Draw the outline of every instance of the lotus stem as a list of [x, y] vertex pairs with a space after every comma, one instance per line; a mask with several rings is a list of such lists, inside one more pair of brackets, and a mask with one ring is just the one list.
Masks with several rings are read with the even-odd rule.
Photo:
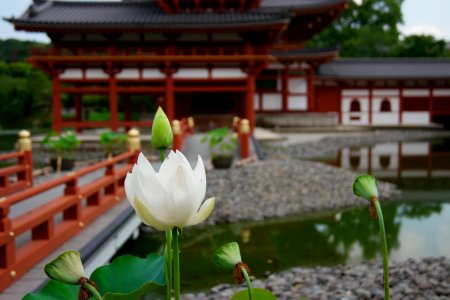
[[389, 280], [388, 259], [388, 253], [386, 237], [384, 222], [383, 216], [382, 212], [381, 207], [377, 198], [373, 199], [375, 200], [372, 200], [377, 212], [380, 231], [382, 246], [383, 258], [384, 272], [383, 279], [384, 277], [384, 282], [385, 300], [389, 300], [390, 298], [389, 285]]
[[86, 283], [83, 283], [83, 285], [93, 296], [96, 300], [102, 300], [102, 298], [100, 294], [98, 293], [97, 289], [88, 282], [84, 282]]
[[[164, 254], [164, 265], [165, 271], [166, 291], [166, 300], [170, 300], [171, 298], [172, 286], [172, 232], [170, 229], [165, 231], [166, 237], [166, 242]], [[160, 155], [161, 161], [162, 163], [165, 159], [165, 149], [161, 148], [160, 151]]]
[[247, 284], [249, 297], [250, 300], [253, 300], [253, 293], [251, 281], [248, 274], [246, 270], [242, 265], [240, 268], [240, 269], [243, 274]]
[[172, 279], [172, 254], [171, 256], [172, 250], [172, 232], [171, 230], [167, 230], [166, 232], [165, 230], [166, 236], [166, 242], [164, 256], [165, 277], [166, 285], [166, 300], [170, 300], [171, 299]]
[[175, 300], [180, 300], [180, 263], [179, 252], [180, 254], [179, 247], [179, 234], [178, 230], [179, 230], [176, 226], [173, 230], [173, 274], [174, 282], [173, 284], [174, 288]]

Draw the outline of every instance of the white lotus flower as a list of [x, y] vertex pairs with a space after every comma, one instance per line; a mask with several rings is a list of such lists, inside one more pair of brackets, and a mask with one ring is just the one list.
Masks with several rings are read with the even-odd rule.
[[192, 169], [188, 161], [180, 151], [175, 152], [171, 151], [167, 158], [163, 162], [157, 174], [149, 162], [142, 153], [139, 155], [137, 163], [133, 168], [132, 172], [127, 174], [124, 185], [127, 197], [139, 217], [144, 223], [157, 229], [163, 231], [176, 227], [181, 228], [201, 223], [210, 215], [214, 207], [215, 202], [215, 198], [210, 198], [203, 202], [206, 191], [206, 178], [204, 164], [199, 155], [196, 167]]

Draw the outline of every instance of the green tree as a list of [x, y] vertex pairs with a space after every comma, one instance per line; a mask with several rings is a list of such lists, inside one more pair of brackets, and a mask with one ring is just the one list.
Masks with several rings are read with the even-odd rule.
[[35, 48], [44, 50], [48, 48], [48, 44], [41, 43], [29, 41], [23, 41], [12, 39], [5, 40], [0, 40], [0, 60], [9, 63], [14, 62], [23, 61], [30, 56], [30, 49]]
[[399, 36], [398, 24], [402, 23], [401, 5], [404, 0], [363, 0], [361, 4], [357, 4], [352, 0], [347, 10], [330, 26], [323, 31], [309, 42], [307, 46], [314, 47], [326, 47], [340, 45], [340, 54], [344, 57], [378, 57], [389, 56], [392, 50], [392, 46], [397, 44]]
[[410, 35], [405, 38], [397, 44], [397, 45], [393, 50], [393, 56], [404, 57], [437, 57], [448, 56], [448, 53], [446, 53], [446, 41], [437, 39], [430, 35]]

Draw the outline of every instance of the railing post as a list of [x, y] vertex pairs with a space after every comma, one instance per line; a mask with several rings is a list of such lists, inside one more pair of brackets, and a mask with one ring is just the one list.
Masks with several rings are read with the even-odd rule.
[[182, 150], [183, 138], [183, 132], [181, 126], [181, 124], [179, 120], [173, 120], [172, 122], [173, 142], [172, 148], [174, 151], [177, 150]]
[[0, 201], [0, 234], [7, 234], [8, 239], [5, 243], [0, 245], [0, 268], [8, 268], [14, 264], [15, 260], [15, 242], [14, 233], [11, 229], [11, 221], [8, 217], [10, 209], [9, 205], [6, 202], [6, 198], [1, 196]]
[[26, 130], [21, 130], [18, 135], [19, 135], [18, 146], [19, 144], [19, 150], [24, 154], [19, 160], [19, 164], [23, 164], [25, 167], [25, 172], [18, 173], [18, 180], [25, 181], [27, 186], [33, 186], [33, 169], [32, 148], [32, 144], [30, 136], [30, 132]]
[[136, 162], [141, 149], [140, 132], [136, 129], [132, 129], [128, 131], [128, 136], [127, 140], [128, 146], [128, 150], [134, 154], [134, 155], [129, 158], [128, 163], [131, 164], [137, 163]]
[[192, 116], [187, 118], [187, 122], [189, 131], [189, 134], [193, 134], [195, 130], [195, 122], [193, 117]]
[[250, 134], [251, 130], [250, 127], [249, 120], [245, 119], [242, 119], [240, 123], [239, 130], [240, 150], [240, 155], [242, 159], [250, 157]]
[[81, 200], [83, 199], [83, 195], [80, 194], [78, 184], [78, 178], [76, 174], [76, 172], [71, 172], [66, 175], [71, 177], [71, 180], [68, 181], [64, 190], [64, 195], [67, 196], [74, 195], [78, 198], [77, 202], [73, 206], [69, 207], [63, 211], [63, 219], [66, 220], [79, 220], [81, 217], [82, 209]]

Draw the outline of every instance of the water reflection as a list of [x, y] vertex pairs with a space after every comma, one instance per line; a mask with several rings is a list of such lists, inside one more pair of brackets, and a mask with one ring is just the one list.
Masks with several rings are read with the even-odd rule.
[[450, 179], [450, 139], [439, 139], [432, 141], [421, 141], [394, 143], [385, 143], [361, 147], [345, 147], [336, 152], [334, 158], [325, 157], [316, 159], [324, 162], [360, 173], [369, 173], [374, 175], [379, 178], [395, 182], [403, 188], [412, 188], [417, 189], [428, 188], [429, 189], [442, 188], [450, 190], [450, 185], [448, 179]]
[[[252, 268], [252, 273], [261, 278], [267, 271], [276, 272], [296, 266], [306, 266], [348, 264], [353, 264], [378, 257], [380, 246], [377, 223], [370, 220], [368, 208], [364, 207], [337, 213], [330, 213], [306, 219], [295, 219], [258, 223], [232, 224], [216, 226], [212, 228], [185, 230], [182, 245], [182, 271], [184, 290], [197, 290], [223, 282], [232, 282], [231, 274], [225, 274], [214, 266], [211, 259], [214, 251], [220, 246], [231, 241], [238, 241], [241, 245], [242, 255]], [[450, 204], [440, 202], [426, 203], [411, 202], [413, 203], [387, 204], [383, 206], [390, 256], [394, 260], [404, 260], [410, 257], [441, 256], [450, 254], [450, 234], [447, 229], [450, 228]], [[137, 240], [128, 242], [119, 254], [128, 253], [144, 256], [150, 251], [158, 251], [164, 239], [162, 234], [144, 234]], [[428, 222], [424, 224], [420, 219], [427, 218]]]

